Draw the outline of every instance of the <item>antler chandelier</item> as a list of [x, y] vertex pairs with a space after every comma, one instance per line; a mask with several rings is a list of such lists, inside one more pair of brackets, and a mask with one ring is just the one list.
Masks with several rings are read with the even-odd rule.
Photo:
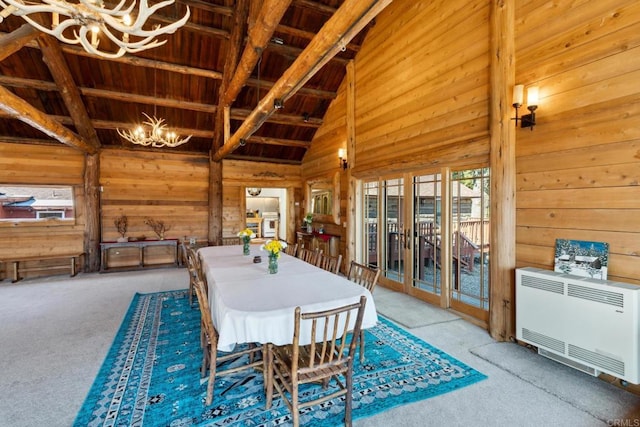
[[142, 123], [147, 127], [139, 126], [132, 130], [125, 130], [117, 129], [118, 134], [125, 139], [135, 144], [160, 148], [165, 147], [176, 147], [185, 143], [192, 137], [190, 135], [184, 138], [171, 131], [167, 131], [167, 126], [164, 119], [159, 119], [155, 117], [151, 117], [145, 113], [142, 114], [148, 119]]
[[[180, 20], [165, 26], [159, 24], [143, 29], [149, 17], [159, 9], [172, 4], [176, 0], [168, 0], [149, 6], [147, 0], [140, 0], [135, 22], [130, 15], [136, 4], [135, 0], [126, 6], [127, 0], [123, 0], [112, 8], [108, 8], [102, 0], [79, 0], [78, 4], [60, 0], [25, 1], [21, 0], [0, 0], [0, 22], [11, 14], [19, 16], [39, 30], [51, 35], [68, 44], [80, 44], [88, 52], [104, 57], [117, 58], [127, 53], [133, 53], [157, 47], [165, 44], [167, 40], [159, 41], [156, 37], [163, 34], [171, 34], [186, 23], [190, 15], [189, 7]], [[100, 48], [99, 32], [104, 34], [116, 47], [109, 50]], [[50, 19], [43, 19], [45, 14], [52, 14]], [[50, 22], [50, 28], [45, 26], [44, 22]]]

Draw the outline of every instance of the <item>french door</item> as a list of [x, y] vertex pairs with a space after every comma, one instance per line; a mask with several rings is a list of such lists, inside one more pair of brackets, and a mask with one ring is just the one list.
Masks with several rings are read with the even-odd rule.
[[380, 280], [393, 289], [401, 290], [405, 279], [405, 223], [404, 178], [394, 178], [386, 180], [368, 182], [364, 183], [364, 211], [365, 235], [363, 239], [365, 243], [365, 257], [369, 265], [379, 267], [382, 272]]
[[404, 292], [445, 308], [453, 308], [484, 321], [488, 320], [489, 294], [489, 168], [483, 168], [451, 171], [445, 168], [436, 173], [416, 174], [406, 174], [400, 177], [365, 182], [363, 186], [365, 222], [364, 252], [369, 264], [378, 266], [382, 271], [380, 282], [387, 287]]

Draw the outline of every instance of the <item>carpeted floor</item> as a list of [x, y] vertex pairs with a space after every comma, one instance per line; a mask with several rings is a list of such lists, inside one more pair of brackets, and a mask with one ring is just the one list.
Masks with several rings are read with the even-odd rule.
[[[68, 427], [72, 425], [102, 365], [135, 294], [185, 289], [189, 283], [186, 269], [154, 269], [143, 271], [103, 274], [80, 274], [72, 279], [64, 275], [15, 283], [0, 280], [0, 371], [2, 375], [0, 382], [0, 427]], [[375, 304], [396, 307], [399, 322], [404, 313], [417, 309], [421, 315], [407, 313], [406, 317], [426, 325], [409, 329], [410, 333], [485, 374], [489, 377], [471, 386], [392, 408], [372, 416], [354, 421], [354, 427], [433, 426], [475, 426], [500, 427], [513, 425], [531, 427], [565, 425], [588, 427], [640, 425], [640, 397], [624, 389], [552, 361], [512, 343], [496, 343], [485, 330], [442, 310], [379, 286], [374, 291]]]
[[[200, 317], [197, 307], [189, 307], [186, 291], [172, 291], [135, 296], [112, 347], [74, 425], [79, 426], [97, 425], [107, 421], [112, 425], [166, 425], [221, 426], [236, 423], [243, 425], [285, 425], [290, 423], [290, 415], [286, 406], [278, 398], [270, 410], [264, 410], [263, 374], [257, 372], [241, 372], [233, 376], [224, 376], [217, 379], [213, 405], [207, 407], [203, 404], [206, 392], [206, 381], [201, 380], [199, 372], [202, 353], [199, 344]], [[367, 348], [365, 364], [356, 363], [354, 367], [353, 419], [364, 418], [396, 406], [443, 394], [483, 380], [486, 376], [403, 330], [381, 317], [378, 325], [366, 331]], [[341, 424], [344, 414], [344, 399], [338, 398], [303, 411], [300, 423], [306, 426], [331, 426]], [[319, 385], [311, 385], [301, 391], [302, 400], [312, 400], [325, 392]]]

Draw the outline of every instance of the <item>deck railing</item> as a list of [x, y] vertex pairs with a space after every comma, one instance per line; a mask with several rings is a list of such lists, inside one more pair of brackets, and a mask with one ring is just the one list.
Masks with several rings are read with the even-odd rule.
[[[460, 232], [465, 239], [471, 242], [479, 248], [487, 248], [490, 229], [490, 225], [489, 220], [472, 219], [454, 223], [452, 233]], [[420, 221], [417, 227], [417, 237], [432, 243], [436, 241], [440, 233], [440, 227], [431, 221]], [[377, 231], [378, 223], [373, 222], [367, 224], [368, 247], [369, 253], [369, 262], [373, 263], [377, 262]], [[388, 221], [386, 225], [386, 233], [390, 244], [392, 241], [391, 237], [392, 235], [394, 244], [402, 244], [404, 239], [404, 235], [398, 235], [398, 223], [394, 221]], [[399, 228], [402, 229], [402, 223]], [[485, 241], [483, 245], [483, 236]], [[393, 251], [394, 247], [389, 249]]]

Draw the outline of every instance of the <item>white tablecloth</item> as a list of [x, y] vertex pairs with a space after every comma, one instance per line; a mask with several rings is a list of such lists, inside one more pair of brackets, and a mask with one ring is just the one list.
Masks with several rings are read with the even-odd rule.
[[[368, 290], [342, 277], [319, 268], [284, 253], [278, 260], [279, 268], [277, 274], [268, 274], [268, 253], [259, 249], [260, 245], [251, 245], [251, 256], [243, 256], [241, 245], [203, 247], [198, 251], [201, 256], [209, 288], [209, 297], [213, 321], [219, 333], [218, 350], [231, 351], [236, 343], [269, 342], [279, 345], [292, 343], [294, 323], [294, 311], [297, 306], [301, 306], [303, 312], [320, 311], [357, 302], [363, 294], [367, 299], [362, 328], [371, 328], [377, 323], [377, 315], [372, 295]], [[310, 343], [310, 337], [301, 333], [301, 344]], [[252, 263], [255, 255], [262, 256], [262, 263]], [[355, 312], [350, 321], [355, 322]]]

